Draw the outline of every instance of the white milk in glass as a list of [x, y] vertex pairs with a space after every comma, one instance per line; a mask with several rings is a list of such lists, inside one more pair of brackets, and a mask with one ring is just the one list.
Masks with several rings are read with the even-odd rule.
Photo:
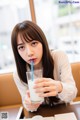
[[44, 98], [38, 96], [38, 95], [35, 91], [35, 89], [33, 89], [34, 83], [34, 81], [30, 80], [29, 79], [28, 84], [30, 92], [30, 98], [32, 103], [37, 103], [45, 101], [44, 100]]
[[[30, 92], [30, 96], [31, 102], [36, 103], [43, 102], [44, 100], [44, 98], [38, 96], [37, 92], [36, 94], [34, 87], [33, 89], [34, 85], [34, 81], [39, 78], [42, 78], [42, 70], [41, 69], [37, 70], [34, 70], [32, 74], [32, 71], [26, 72], [28, 83], [29, 90]], [[32, 75], [33, 73], [33, 77]], [[32, 78], [33, 78], [33, 79], [32, 80]]]

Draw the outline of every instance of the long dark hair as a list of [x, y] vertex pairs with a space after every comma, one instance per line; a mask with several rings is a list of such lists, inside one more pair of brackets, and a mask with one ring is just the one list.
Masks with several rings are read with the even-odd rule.
[[53, 73], [54, 69], [54, 62], [51, 55], [48, 45], [47, 40], [43, 32], [40, 28], [39, 26], [34, 23], [30, 21], [24, 21], [22, 22], [17, 24], [14, 28], [12, 32], [11, 38], [11, 42], [13, 51], [16, 64], [17, 70], [19, 77], [23, 82], [27, 83], [26, 72], [27, 71], [26, 66], [27, 64], [20, 56], [17, 49], [17, 39], [19, 34], [22, 40], [23, 39], [27, 42], [34, 40], [36, 40], [40, 42], [41, 42], [41, 43], [43, 47], [43, 54], [42, 59], [43, 73], [43, 77], [50, 78], [54, 79]]

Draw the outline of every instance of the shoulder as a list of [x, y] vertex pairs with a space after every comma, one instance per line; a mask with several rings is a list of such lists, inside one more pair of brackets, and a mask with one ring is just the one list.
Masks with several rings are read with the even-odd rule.
[[67, 57], [67, 55], [64, 51], [60, 50], [53, 50], [52, 49], [51, 54], [53, 58], [54, 59], [59, 58], [63, 58]]
[[62, 66], [69, 65], [69, 60], [67, 55], [64, 51], [60, 50], [54, 50], [53, 52], [52, 50], [52, 54], [51, 52], [53, 60], [55, 65], [59, 67]]

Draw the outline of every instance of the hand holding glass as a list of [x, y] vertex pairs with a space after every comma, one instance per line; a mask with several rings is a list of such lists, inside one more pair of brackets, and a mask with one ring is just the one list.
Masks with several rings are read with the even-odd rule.
[[33, 70], [35, 71], [26, 72], [28, 83], [28, 85], [30, 93], [30, 98], [32, 103], [39, 103], [44, 101], [44, 98], [38, 96], [38, 95], [35, 91], [33, 87], [34, 87], [34, 81], [42, 77], [42, 70]]

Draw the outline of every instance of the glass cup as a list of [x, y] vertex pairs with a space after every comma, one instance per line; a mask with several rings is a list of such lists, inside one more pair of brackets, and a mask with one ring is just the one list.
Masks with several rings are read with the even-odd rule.
[[36, 94], [34, 87], [33, 89], [34, 85], [34, 81], [42, 77], [42, 70], [40, 68], [39, 70], [35, 70], [32, 72], [33, 71], [26, 72], [28, 83], [28, 85], [30, 93], [30, 98], [32, 103], [40, 103], [44, 101], [44, 98], [43, 97], [39, 97], [37, 93]]

